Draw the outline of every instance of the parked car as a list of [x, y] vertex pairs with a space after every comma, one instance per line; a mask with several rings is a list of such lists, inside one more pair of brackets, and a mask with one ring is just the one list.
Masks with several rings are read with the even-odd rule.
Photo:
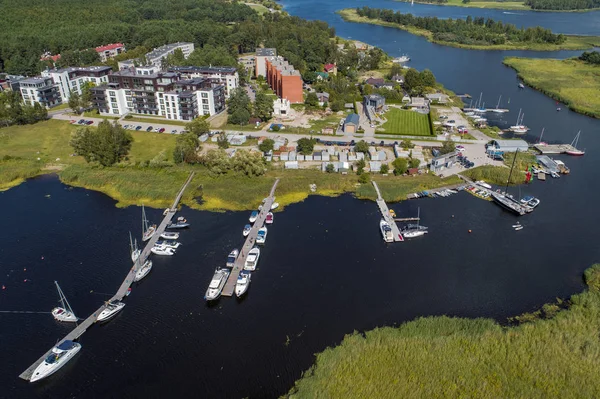
[[164, 128], [160, 128], [159, 131], [159, 133], [162, 133], [166, 130]]
[[146, 130], [147, 132], [151, 132], [153, 129], [152, 125], [151, 127], [150, 125]]
[[77, 122], [78, 121], [72, 120], [71, 119], [69, 123], [73, 124]]
[[91, 125], [95, 122], [94, 121], [88, 120], [87, 122], [86, 120], [86, 125]]
[[171, 134], [176, 134], [179, 132], [175, 129], [174, 128], [171, 132]]
[[464, 151], [465, 149], [465, 147], [461, 145], [458, 145], [454, 148], [456, 148], [456, 150], [460, 151]]
[[155, 127], [154, 132], [159, 132], [160, 130], [160, 128], [156, 128]]
[[383, 140], [381, 141], [380, 142], [380, 146], [384, 146], [385, 144]]
[[135, 130], [138, 131], [142, 129], [142, 126], [138, 126], [140, 125], [136, 126]]
[[78, 124], [85, 124], [86, 121], [84, 119], [80, 119], [77, 123]]

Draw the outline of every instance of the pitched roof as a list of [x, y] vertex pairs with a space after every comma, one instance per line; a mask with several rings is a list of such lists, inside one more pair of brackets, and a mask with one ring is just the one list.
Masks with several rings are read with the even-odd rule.
[[327, 64], [325, 64], [324, 69], [325, 72], [329, 72], [334, 69], [335, 69], [336, 65], [331, 63]]
[[382, 84], [386, 81], [382, 78], [370, 78], [366, 80], [366, 83], [371, 85]]
[[354, 113], [352, 113], [348, 115], [345, 121], [345, 123], [351, 123], [357, 125], [359, 124], [359, 119], [360, 121], [359, 115]]
[[98, 52], [102, 52], [119, 48], [123, 47], [125, 46], [121, 43], [113, 43], [115, 44], [110, 44], [96, 47], [95, 50]]

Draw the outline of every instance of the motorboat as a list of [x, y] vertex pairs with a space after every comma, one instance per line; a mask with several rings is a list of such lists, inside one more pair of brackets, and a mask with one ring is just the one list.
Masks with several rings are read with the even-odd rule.
[[237, 280], [236, 282], [235, 293], [237, 297], [240, 297], [246, 293], [249, 287], [251, 280], [251, 273], [242, 271], [239, 275]]
[[384, 241], [389, 243], [394, 241], [393, 234], [391, 227], [389, 223], [383, 219], [381, 219], [380, 222], [380, 228]]
[[187, 223], [187, 221], [184, 217], [180, 216], [177, 218], [177, 222], [182, 223]]
[[164, 245], [156, 246], [155, 244], [155, 246], [151, 248], [151, 252], [157, 255], [164, 255], [171, 256], [175, 254], [175, 249], [167, 247]]
[[205, 299], [208, 301], [217, 299], [220, 295], [225, 284], [229, 276], [230, 272], [229, 270], [222, 268], [217, 268], [213, 276], [205, 295]]
[[478, 184], [478, 185], [488, 189], [492, 189], [492, 186], [485, 182], [485, 181], [479, 180], [481, 181], [477, 181], [474, 183]]
[[150, 260], [146, 260], [142, 266], [137, 270], [135, 275], [134, 278], [134, 282], [137, 282], [141, 280], [148, 275], [152, 268], [152, 261]]
[[30, 378], [30, 382], [35, 382], [45, 378], [56, 372], [62, 367], [80, 351], [81, 345], [70, 340], [66, 340], [53, 347], [49, 355], [44, 360], [33, 372]]
[[156, 242], [155, 246], [164, 246], [168, 248], [177, 249], [181, 244], [182, 243], [172, 240], [160, 240]]
[[61, 306], [54, 308], [51, 312], [53, 316], [57, 321], [68, 322], [77, 322], [78, 320], [60, 287], [56, 281], [54, 281], [59, 294], [59, 298]]
[[250, 271], [254, 271], [256, 269], [257, 265], [260, 255], [260, 249], [257, 247], [253, 247], [248, 253], [244, 266], [244, 270]]
[[107, 321], [111, 319], [122, 310], [125, 305], [126, 304], [117, 300], [114, 300], [106, 304], [105, 308], [101, 311], [96, 320], [102, 322]]
[[227, 267], [234, 267], [235, 262], [239, 254], [239, 250], [237, 249], [233, 249], [228, 256], [226, 264]]
[[519, 83], [518, 86], [520, 89], [524, 89], [525, 87], [523, 83]]
[[417, 237], [422, 236], [427, 233], [427, 230], [423, 230], [419, 229], [417, 230], [407, 230], [402, 232], [403, 237], [406, 238], [413, 238]]
[[253, 227], [249, 224], [246, 224], [244, 227], [243, 232], [243, 236], [246, 237], [248, 236], [252, 228]]
[[273, 224], [274, 218], [273, 214], [272, 212], [268, 212], [266, 216], [265, 224]]
[[258, 217], [258, 211], [252, 211], [251, 216], [250, 214], [249, 221], [250, 223], [254, 223]]
[[533, 208], [537, 207], [540, 203], [541, 201], [537, 198], [532, 198], [531, 200], [527, 202], [527, 205]]
[[173, 223], [173, 222], [166, 226], [167, 228], [172, 229], [181, 229], [189, 227], [190, 225], [189, 223], [180, 221], [176, 221], [176, 222]]
[[279, 207], [279, 203], [277, 202], [273, 202], [270, 209], [273, 210], [277, 209]]
[[141, 251], [138, 247], [136, 238], [135, 243], [132, 239], [131, 231], [129, 234], [130, 236], [130, 247], [131, 259], [134, 264], [139, 257], [141, 253]]
[[524, 197], [520, 200], [521, 203], [526, 204], [533, 199], [535, 198], [532, 196], [526, 196]]
[[175, 232], [171, 232], [165, 231], [159, 236], [162, 238], [168, 240], [175, 240], [179, 238], [179, 233]]
[[267, 232], [267, 227], [263, 227], [258, 230], [256, 241], [257, 244], [263, 244], [265, 243], [268, 231]]
[[142, 239], [144, 242], [147, 241], [155, 234], [157, 226], [155, 224], [151, 225], [150, 225], [145, 213], [145, 209], [143, 205], [142, 206]]

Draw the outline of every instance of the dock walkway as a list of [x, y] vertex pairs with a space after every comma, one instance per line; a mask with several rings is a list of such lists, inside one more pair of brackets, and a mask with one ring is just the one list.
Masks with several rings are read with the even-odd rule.
[[[138, 259], [129, 271], [125, 279], [114, 296], [107, 301], [108, 302], [115, 300], [122, 300], [133, 282], [136, 273], [138, 269], [145, 261], [151, 253], [151, 249], [169, 224], [177, 211], [177, 207], [185, 190], [190, 183], [195, 173], [191, 172], [187, 180], [179, 192], [172, 205], [168, 210], [164, 218], [155, 233], [145, 246]], [[82, 336], [90, 326], [94, 324], [97, 320], [97, 316], [106, 308], [106, 302], [98, 309], [82, 322], [78, 324], [75, 328], [59, 341], [56, 345], [68, 340], [75, 340]], [[30, 380], [34, 371], [45, 359], [51, 353], [52, 347], [35, 362], [19, 375], [20, 379]]]
[[533, 147], [543, 155], [548, 154], [562, 154], [568, 151], [577, 151], [577, 149], [570, 144], [535, 144]]
[[238, 277], [241, 271], [243, 270], [246, 260], [249, 251], [254, 247], [259, 229], [263, 227], [267, 214], [270, 210], [275, 198], [274, 195], [279, 179], [276, 179], [266, 200], [263, 204], [258, 216], [252, 227], [251, 231], [247, 237], [239, 255], [234, 264], [227, 281], [220, 295], [229, 297], [233, 296]]
[[404, 240], [393, 217], [391, 215], [387, 205], [383, 199], [380, 192], [379, 188], [376, 182], [372, 180], [372, 183], [377, 193], [377, 199], [376, 201], [381, 213], [383, 217], [389, 224], [392, 229], [394, 240], [396, 242], [404, 241]]

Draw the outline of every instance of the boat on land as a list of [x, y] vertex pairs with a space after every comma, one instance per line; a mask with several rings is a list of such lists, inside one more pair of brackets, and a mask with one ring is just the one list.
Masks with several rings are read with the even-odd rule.
[[250, 271], [254, 271], [256, 269], [257, 265], [260, 255], [260, 249], [257, 247], [253, 247], [248, 253], [244, 266], [244, 270]]
[[78, 319], [74, 313], [72, 309], [60, 287], [56, 280], [54, 281], [59, 295], [59, 299], [61, 306], [54, 308], [51, 312], [53, 316], [57, 321], [68, 322], [77, 322]]
[[263, 227], [258, 230], [256, 241], [257, 244], [264, 244], [266, 240], [267, 234], [268, 232], [266, 227]]
[[147, 241], [155, 234], [157, 226], [155, 224], [151, 225], [149, 223], [148, 219], [147, 219], [144, 206], [142, 204], [142, 239], [144, 242]]
[[270, 209], [273, 210], [277, 209], [279, 207], [279, 203], [277, 202], [273, 202]]
[[578, 142], [580, 135], [581, 131], [579, 131], [570, 145], [575, 149], [566, 151], [566, 154], [574, 156], [581, 156], [585, 154], [585, 150], [581, 150], [577, 149]]
[[252, 228], [253, 227], [249, 224], [246, 224], [244, 227], [243, 232], [243, 236], [246, 237], [248, 236]]
[[266, 216], [265, 224], [273, 224], [274, 220], [274, 217], [272, 212], [268, 212]]
[[171, 232], [165, 231], [159, 236], [162, 238], [166, 240], [175, 240], [179, 238], [179, 233], [175, 232]]
[[481, 181], [476, 181], [475, 183], [483, 187], [488, 189], [492, 189], [492, 186], [485, 182], [486, 181], [479, 180]]
[[108, 303], [107, 302], [105, 309], [98, 315], [97, 320], [101, 322], [110, 320], [120, 312], [126, 304], [117, 300], [114, 300]]
[[380, 230], [382, 234], [383, 238], [385, 242], [389, 243], [394, 241], [393, 232], [391, 227], [389, 223], [383, 219], [381, 219], [380, 222]]
[[81, 348], [80, 344], [70, 340], [66, 340], [55, 346], [41, 364], [34, 370], [30, 379], [30, 382], [35, 382], [50, 376], [61, 368], [79, 352]]
[[141, 251], [138, 247], [136, 238], [135, 243], [132, 239], [131, 231], [129, 234], [130, 236], [130, 248], [131, 258], [132, 262], [136, 262], [136, 261], [139, 257], [141, 253]]
[[224, 268], [217, 268], [215, 271], [205, 295], [205, 300], [209, 301], [217, 299], [221, 294], [223, 288], [230, 274], [230, 271]]
[[252, 211], [251, 216], [250, 214], [249, 221], [250, 223], [254, 223], [258, 217], [258, 211]]
[[249, 287], [251, 280], [251, 273], [242, 271], [240, 273], [236, 282], [235, 293], [238, 298], [244, 295], [247, 291]]
[[152, 268], [152, 261], [148, 259], [147, 259], [141, 267], [137, 270], [135, 275], [134, 278], [134, 282], [136, 282], [140, 281], [145, 277], [148, 275]]
[[171, 256], [175, 254], [175, 249], [167, 247], [164, 245], [156, 246], [156, 245], [150, 249], [153, 254], [160, 255], [164, 255]]
[[227, 267], [233, 267], [237, 258], [238, 258], [239, 252], [239, 250], [237, 249], [233, 249], [228, 256], [226, 264]]
[[168, 248], [177, 249], [181, 244], [182, 243], [172, 240], [160, 240], [156, 242], [155, 246], [164, 246]]

